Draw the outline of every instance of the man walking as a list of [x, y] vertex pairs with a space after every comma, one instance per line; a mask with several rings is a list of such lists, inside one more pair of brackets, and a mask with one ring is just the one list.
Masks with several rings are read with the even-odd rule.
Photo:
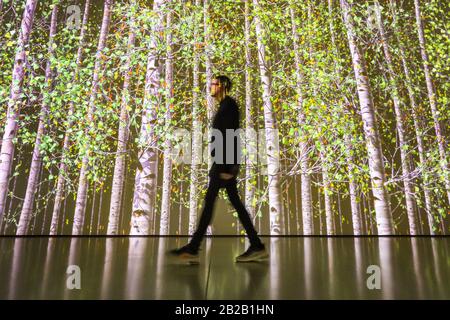
[[[247, 251], [237, 257], [234, 261], [239, 262], [259, 261], [268, 257], [264, 244], [260, 240], [254, 227], [249, 214], [241, 200], [238, 193], [236, 178], [240, 167], [240, 160], [238, 156], [238, 147], [235, 141], [234, 135], [227, 134], [227, 129], [233, 131], [239, 129], [239, 110], [236, 101], [226, 94], [231, 90], [232, 83], [229, 78], [222, 75], [214, 78], [211, 83], [211, 96], [219, 103], [219, 107], [213, 119], [212, 128], [218, 130], [222, 138], [222, 143], [215, 142], [216, 147], [212, 152], [213, 162], [209, 174], [210, 180], [199, 224], [190, 242], [186, 245], [180, 248], [171, 250], [170, 253], [189, 263], [199, 263], [198, 250], [207, 228], [211, 221], [214, 207], [214, 203], [220, 188], [226, 188], [229, 199], [236, 210], [239, 218], [250, 240], [250, 246]], [[232, 151], [234, 159], [230, 160], [227, 156]]]

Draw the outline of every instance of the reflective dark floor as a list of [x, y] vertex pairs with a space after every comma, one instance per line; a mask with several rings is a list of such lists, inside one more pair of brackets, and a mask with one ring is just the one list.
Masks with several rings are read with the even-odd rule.
[[[231, 237], [206, 238], [202, 245], [200, 265], [180, 265], [164, 254], [168, 249], [185, 244], [188, 238], [128, 238], [124, 237], [106, 238], [43, 238], [0, 238], [0, 299], [450, 299], [450, 261], [449, 252], [450, 238], [442, 237], [397, 237], [363, 238], [341, 237], [330, 238], [320, 237], [262, 238], [270, 252], [270, 258], [267, 262], [239, 264], [234, 263], [234, 257], [243, 251], [247, 245], [245, 238]], [[76, 283], [77, 275], [82, 289], [68, 289], [68, 285]], [[79, 273], [70, 268], [71, 264], [79, 267]]]

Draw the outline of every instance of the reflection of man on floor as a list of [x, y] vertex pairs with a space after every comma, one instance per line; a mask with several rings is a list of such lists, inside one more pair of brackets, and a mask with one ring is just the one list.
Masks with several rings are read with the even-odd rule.
[[[250, 240], [250, 246], [246, 252], [236, 257], [236, 262], [257, 261], [268, 257], [264, 244], [261, 242], [253, 225], [249, 214], [241, 200], [238, 193], [236, 178], [240, 167], [240, 158], [238, 155], [238, 146], [232, 134], [227, 141], [226, 129], [234, 129], [230, 131], [239, 129], [239, 111], [237, 103], [234, 99], [227, 95], [231, 88], [231, 82], [229, 78], [225, 76], [216, 76], [211, 83], [211, 95], [220, 105], [213, 119], [212, 128], [217, 130], [221, 133], [222, 143], [213, 143], [215, 148], [212, 153], [213, 163], [209, 172], [210, 179], [203, 210], [198, 226], [190, 242], [186, 245], [180, 248], [171, 250], [170, 253], [190, 263], [198, 263], [198, 251], [203, 237], [212, 218], [214, 203], [220, 189], [225, 187], [230, 200], [237, 212], [240, 220]], [[233, 153], [233, 159], [231, 160], [226, 157], [227, 150]], [[218, 150], [217, 144], [221, 146]]]

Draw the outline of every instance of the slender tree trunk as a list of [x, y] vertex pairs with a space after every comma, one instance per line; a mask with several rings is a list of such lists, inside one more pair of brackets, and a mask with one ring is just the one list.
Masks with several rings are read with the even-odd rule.
[[294, 178], [294, 185], [295, 203], [295, 227], [296, 225], [295, 234], [298, 235], [299, 235], [300, 226], [299, 222], [299, 218], [298, 211], [299, 213], [298, 206], [298, 196], [297, 198], [298, 191], [298, 187], [297, 176], [295, 173]]
[[173, 62], [171, 25], [172, 13], [169, 9], [167, 14], [166, 33], [166, 44], [167, 48], [165, 70], [166, 98], [165, 127], [164, 131], [166, 135], [164, 154], [163, 183], [162, 197], [161, 212], [160, 235], [168, 235], [170, 231], [170, 199], [172, 180], [172, 158], [171, 160], [172, 145], [170, 140], [170, 136], [172, 131], [171, 126], [172, 112], [173, 106], [172, 102], [173, 94]]
[[124, 68], [124, 80], [122, 92], [121, 108], [118, 133], [118, 143], [112, 185], [110, 209], [107, 233], [109, 235], [115, 235], [119, 233], [119, 226], [122, 202], [122, 195], [124, 191], [124, 185], [126, 157], [126, 152], [129, 136], [129, 118], [128, 114], [130, 110], [130, 99], [129, 88], [132, 72], [132, 68], [131, 64], [135, 49], [135, 23], [134, 15], [131, 15], [129, 23], [129, 31], [126, 60]]
[[[313, 233], [312, 222], [313, 216], [311, 188], [310, 160], [308, 140], [306, 136], [300, 138], [299, 146], [301, 175], [301, 204], [302, 208], [303, 230], [303, 235], [310, 235]], [[302, 60], [301, 59], [299, 44], [299, 37], [295, 20], [294, 10], [291, 2], [290, 7], [290, 12], [292, 28], [295, 65], [297, 77], [296, 83], [297, 103], [298, 112], [297, 113], [299, 129], [305, 127], [305, 115], [303, 111], [303, 84], [304, 80], [303, 73], [301, 69]]]
[[269, 206], [270, 220], [270, 235], [279, 235], [284, 233], [281, 208], [282, 202], [282, 197], [280, 187], [279, 153], [278, 138], [278, 128], [271, 100], [271, 82], [268, 67], [268, 62], [266, 58], [266, 49], [263, 40], [263, 29], [259, 17], [261, 10], [258, 0], [253, 0], [254, 9], [256, 13], [254, 17], [255, 21], [257, 40], [260, 75], [263, 92], [263, 97], [265, 129], [267, 163], [268, 185]]
[[0, 154], [0, 221], [2, 220], [5, 210], [6, 198], [8, 193], [9, 179], [11, 174], [11, 170], [14, 157], [14, 145], [13, 141], [17, 135], [19, 118], [22, 101], [22, 96], [23, 80], [25, 76], [25, 69], [29, 40], [33, 23], [35, 11], [38, 0], [27, 0], [24, 11], [21, 24], [21, 29], [19, 35], [12, 75], [12, 80], [10, 90], [10, 96], [6, 118], [6, 124], [3, 132], [3, 136]]
[[448, 202], [450, 206], [450, 170], [448, 166], [446, 151], [446, 145], [439, 119], [439, 113], [436, 100], [436, 95], [432, 79], [430, 68], [430, 64], [426, 50], [426, 43], [421, 16], [420, 4], [420, 0], [414, 0], [415, 12], [417, 29], [420, 49], [427, 90], [436, 135], [440, 157], [440, 165], [444, 175], [444, 179]]
[[378, 235], [389, 235], [393, 234], [393, 221], [390, 209], [390, 203], [389, 198], [385, 184], [386, 182], [381, 143], [376, 122], [375, 112], [367, 70], [366, 63], [360, 48], [358, 47], [356, 39], [355, 30], [351, 15], [351, 7], [347, 0], [340, 0], [340, 4], [343, 12], [344, 23], [347, 30], [348, 41], [351, 53], [353, 64], [360, 105], [368, 154], [369, 167], [371, 178], [372, 189], [377, 220]]
[[[210, 35], [209, 3], [209, 0], [204, 0], [203, 12], [204, 26], [204, 36], [205, 52], [204, 57], [205, 61], [206, 83], [206, 90], [207, 112], [208, 123], [207, 130], [207, 138], [211, 137], [211, 126], [213, 114], [214, 101], [210, 94], [210, 86], [213, 75], [212, 74], [211, 49], [210, 51], [211, 44]], [[208, 165], [208, 169], [212, 164], [211, 149], [212, 145], [208, 143], [208, 152], [206, 156]], [[213, 234], [213, 230], [212, 225], [209, 225], [206, 234], [211, 235]], [[208, 183], [210, 179], [208, 175]]]
[[352, 217], [353, 235], [362, 235], [362, 225], [360, 217], [360, 211], [357, 199], [358, 199], [358, 187], [355, 181], [354, 171], [355, 169], [355, 160], [352, 151], [353, 148], [351, 143], [351, 139], [349, 134], [344, 134], [344, 138], [346, 146], [347, 152], [347, 162], [349, 181], [349, 188]]
[[[351, 203], [352, 221], [353, 231], [354, 235], [362, 235], [361, 227], [362, 229], [360, 217], [361, 216], [358, 203], [357, 201], [358, 187], [355, 181], [354, 171], [355, 169], [355, 160], [353, 156], [353, 147], [351, 141], [351, 135], [349, 134], [350, 130], [346, 130], [344, 134], [344, 142], [346, 146], [346, 154], [348, 171], [349, 181], [350, 205]], [[336, 58], [340, 56], [338, 48], [336, 44], [333, 20], [333, 0], [328, 0], [328, 4], [329, 24], [331, 36], [332, 44], [333, 51], [336, 57]], [[341, 65], [335, 62], [335, 67], [337, 74], [338, 78], [341, 78]], [[343, 92], [343, 91], [339, 81], [337, 85], [340, 91]], [[346, 102], [350, 105], [349, 101]]]
[[[180, 179], [180, 197], [179, 212], [178, 229], [178, 234], [181, 235], [182, 233], [182, 218], [183, 204], [182, 206], [183, 200], [182, 201], [183, 193], [183, 180]], [[181, 173], [181, 168], [180, 171]]]
[[[7, 208], [8, 208], [6, 212], [7, 213], [6, 217], [6, 221], [4, 218], [2, 221], [3, 232], [2, 234], [5, 235], [9, 224], [8, 220], [10, 219], [11, 215], [11, 211], [14, 198], [15, 197], [13, 197], [16, 191], [18, 176], [14, 176], [13, 180], [14, 178], [12, 189], [12, 197], [10, 197], [10, 200], [8, 204], [7, 203]], [[21, 156], [19, 151], [18, 158], [20, 159]]]
[[388, 72], [388, 77], [390, 81], [391, 92], [393, 101], [396, 121], [396, 125], [400, 148], [400, 152], [402, 172], [403, 177], [402, 178], [405, 192], [406, 210], [409, 226], [410, 235], [415, 235], [418, 233], [414, 207], [415, 203], [414, 196], [414, 191], [411, 170], [411, 162], [408, 153], [407, 135], [404, 120], [404, 106], [399, 93], [398, 84], [396, 80], [396, 74], [394, 70], [391, 54], [383, 23], [382, 15], [378, 1], [375, 1], [375, 8], [379, 32], [381, 37], [384, 54]]
[[[427, 162], [425, 154], [425, 145], [423, 139], [423, 127], [420, 119], [417, 113], [418, 107], [412, 86], [412, 80], [410, 74], [409, 68], [406, 61], [405, 56], [404, 48], [399, 39], [396, 39], [399, 45], [399, 49], [402, 62], [402, 65], [405, 76], [405, 83], [410, 101], [411, 105], [411, 111], [413, 119], [418, 152], [419, 156], [419, 160], [422, 168], [426, 168], [426, 164]], [[423, 176], [423, 187], [425, 204], [425, 208], [427, 216], [429, 226], [430, 234], [432, 235], [436, 234], [433, 228], [434, 222], [432, 212], [432, 203], [431, 205], [432, 198], [429, 187], [430, 181], [425, 173]]]
[[328, 174], [327, 162], [326, 157], [323, 151], [319, 151], [321, 160], [322, 174], [323, 184], [324, 190], [323, 188], [324, 193], [325, 207], [326, 225], [327, 235], [335, 235], [336, 233], [334, 221], [333, 216], [331, 195], [329, 194], [330, 190], [330, 180]]
[[[37, 189], [36, 193], [38, 197], [38, 200], [36, 204], [36, 210], [34, 214], [31, 218], [33, 219], [33, 223], [31, 233], [33, 235], [35, 235], [36, 225], [37, 219], [37, 215], [39, 211], [39, 201], [41, 193], [42, 183], [39, 183]], [[38, 173], [38, 181], [42, 179], [43, 172], [43, 168], [42, 165]]]
[[94, 220], [94, 212], [96, 196], [96, 192], [95, 192], [97, 184], [94, 184], [93, 201], [91, 212], [90, 222], [89, 227], [89, 235], [93, 234], [92, 233]]
[[[113, 0], [105, 0], [102, 24], [99, 39], [95, 60], [92, 84], [87, 115], [89, 124], [92, 124], [94, 120], [95, 106], [99, 84], [99, 81], [103, 57], [103, 52], [106, 46], [106, 42], [109, 30], [111, 15], [113, 4]], [[89, 164], [90, 148], [86, 146], [85, 154], [83, 155], [79, 178], [78, 188], [76, 202], [72, 233], [74, 235], [79, 235], [83, 232], [85, 213], [87, 201], [88, 182], [87, 178], [87, 174], [89, 170]]]
[[103, 202], [103, 195], [104, 191], [103, 187], [103, 183], [102, 182], [102, 186], [100, 190], [99, 207], [98, 212], [97, 229], [97, 234], [100, 234], [100, 230], [102, 229], [101, 224], [102, 206]]
[[201, 137], [202, 128], [199, 118], [200, 111], [199, 106], [199, 94], [200, 90], [199, 83], [199, 51], [197, 47], [199, 40], [199, 29], [200, 21], [199, 17], [200, 7], [200, 0], [196, 0], [194, 12], [195, 17], [194, 36], [194, 42], [193, 81], [193, 104], [192, 117], [193, 121], [192, 154], [190, 182], [190, 187], [189, 191], [190, 195], [189, 204], [189, 235], [192, 235], [195, 231], [197, 223], [198, 196], [199, 174], [199, 169], [201, 162], [201, 158], [202, 154], [201, 149], [202, 144]]
[[159, 89], [161, 88], [161, 78], [163, 64], [160, 53], [158, 51], [158, 45], [164, 40], [162, 35], [164, 22], [163, 6], [165, 2], [164, 0], [155, 0], [153, 4], [153, 11], [155, 15], [155, 20], [152, 25], [152, 34], [147, 62], [147, 66], [144, 97], [144, 108], [140, 133], [140, 144], [145, 147], [139, 152], [139, 166], [136, 172], [132, 214], [130, 235], [144, 235], [149, 234], [151, 215], [155, 212], [157, 189], [158, 161], [158, 154], [156, 146], [157, 139], [154, 128], [157, 118], [156, 107], [162, 103], [162, 97]]
[[245, 93], [245, 117], [246, 139], [246, 152], [247, 150], [246, 163], [245, 190], [245, 204], [253, 221], [255, 221], [256, 210], [255, 191], [255, 187], [256, 183], [255, 178], [255, 171], [254, 166], [256, 165], [257, 145], [256, 146], [257, 138], [254, 134], [255, 127], [253, 126], [254, 120], [251, 113], [252, 109], [252, 81], [251, 74], [252, 60], [250, 46], [250, 33], [251, 29], [250, 14], [250, 0], [245, 0], [245, 28], [244, 32], [245, 38]]
[[[69, 151], [70, 137], [69, 130], [73, 124], [71, 117], [74, 113], [74, 102], [70, 102], [69, 109], [68, 116], [69, 114], [68, 128], [65, 133], [62, 152], [62, 158], [59, 166], [55, 198], [50, 229], [50, 235], [56, 235], [58, 231], [59, 218], [65, 190], [65, 179], [64, 174], [67, 170], [66, 161], [66, 156]], [[78, 74], [81, 64], [83, 51], [86, 35], [86, 30], [88, 21], [90, 4], [90, 0], [86, 0], [84, 10], [83, 19], [81, 27], [79, 45], [77, 53], [76, 66], [73, 78], [73, 82], [77, 80]], [[63, 220], [63, 227], [64, 225], [64, 218]]]
[[[38, 127], [32, 156], [31, 167], [29, 173], [27, 187], [24, 201], [17, 230], [15, 235], [24, 235], [28, 232], [29, 224], [34, 204], [35, 196], [37, 188], [39, 171], [42, 165], [41, 145], [41, 141], [46, 131], [49, 109], [49, 98], [44, 96], [43, 95]], [[47, 61], [45, 76], [45, 91], [47, 91], [47, 95], [51, 94], [53, 78], [54, 77], [51, 63], [54, 56], [54, 38], [56, 34], [57, 22], [58, 6], [54, 5], [52, 10], [50, 27], [48, 49], [48, 53], [49, 57]]]

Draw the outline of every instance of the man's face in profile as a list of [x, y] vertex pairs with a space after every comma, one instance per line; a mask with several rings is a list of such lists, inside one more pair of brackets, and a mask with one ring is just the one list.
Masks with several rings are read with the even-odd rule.
[[219, 80], [217, 79], [213, 79], [211, 82], [210, 88], [211, 96], [213, 97], [217, 97], [221, 95], [223, 90], [223, 88]]

